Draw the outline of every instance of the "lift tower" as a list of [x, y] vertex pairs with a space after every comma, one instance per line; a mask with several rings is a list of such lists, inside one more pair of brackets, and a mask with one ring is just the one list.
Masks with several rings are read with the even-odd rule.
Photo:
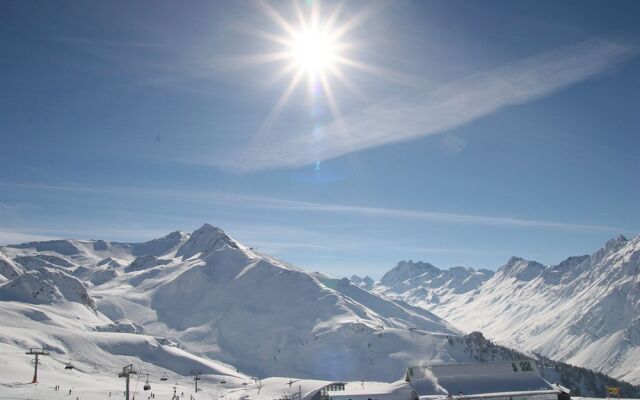
[[132, 364], [125, 366], [122, 371], [118, 376], [121, 378], [124, 377], [126, 378], [126, 392], [125, 390], [126, 395], [125, 400], [130, 400], [130, 392], [129, 390], [130, 376], [139, 373], [133, 368], [133, 364]]
[[201, 378], [198, 376], [203, 373], [202, 372], [201, 370], [191, 370], [191, 374], [194, 375], [195, 389], [196, 394], [198, 391], [198, 382]]
[[37, 375], [39, 360], [39, 356], [42, 355], [49, 355], [48, 351], [47, 351], [43, 348], [30, 348], [28, 352], [26, 352], [26, 354], [35, 356], [34, 369], [34, 374], [33, 378], [32, 383], [38, 383], [37, 379]]

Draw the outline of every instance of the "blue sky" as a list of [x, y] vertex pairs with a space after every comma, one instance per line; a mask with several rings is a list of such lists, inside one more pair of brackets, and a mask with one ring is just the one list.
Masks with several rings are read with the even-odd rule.
[[[357, 21], [340, 41], [351, 45], [340, 52], [358, 64], [340, 67], [341, 77], [328, 74], [329, 88], [309, 95], [305, 73], [277, 115], [272, 111], [297, 71], [286, 71], [283, 62], [255, 63], [257, 54], [278, 52], [278, 46], [254, 33], [284, 34], [268, 13], [271, 8], [295, 27], [296, 21], [291, 2], [158, 2], [150, 3], [110, 2], [21, 2], [0, 3], [0, 88], [0, 244], [59, 237], [144, 241], [178, 229], [192, 231], [205, 222], [220, 226], [236, 239], [307, 269], [342, 276], [354, 273], [378, 277], [401, 259], [425, 260], [443, 268], [458, 265], [496, 269], [512, 255], [554, 264], [569, 255], [590, 253], [618, 233], [633, 237], [640, 232], [640, 136], [640, 6], [639, 2], [541, 1], [407, 1], [383, 3], [344, 2], [335, 28]], [[323, 2], [320, 11], [328, 16], [341, 3]], [[298, 4], [307, 13], [310, 1]]]

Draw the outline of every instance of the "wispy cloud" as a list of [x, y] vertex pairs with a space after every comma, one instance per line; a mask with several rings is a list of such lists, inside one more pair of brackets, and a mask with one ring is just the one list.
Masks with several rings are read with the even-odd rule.
[[525, 219], [497, 216], [487, 216], [429, 211], [374, 207], [345, 205], [287, 200], [263, 197], [225, 194], [225, 198], [233, 198], [233, 204], [260, 208], [264, 208], [313, 212], [336, 213], [374, 217], [399, 218], [426, 221], [476, 225], [531, 227], [561, 229], [603, 230], [619, 232], [620, 228], [599, 225], [579, 224], [541, 220]]
[[312, 213], [327, 213], [376, 218], [409, 219], [414, 221], [435, 222], [484, 226], [498, 226], [532, 228], [575, 230], [597, 230], [615, 232], [632, 232], [627, 229], [601, 225], [563, 222], [502, 216], [488, 216], [471, 214], [418, 210], [390, 208], [311, 202], [220, 192], [144, 187], [76, 186], [5, 183], [0, 182], [0, 186], [8, 186], [19, 188], [35, 190], [60, 191], [94, 194], [112, 193], [117, 194], [125, 193], [131, 196], [149, 196], [155, 199], [162, 198], [166, 199], [170, 198], [192, 203], [200, 203], [210, 205], [216, 204], [231, 207], [293, 211]]
[[0, 228], [0, 245], [16, 244], [34, 241], [40, 241], [56, 239], [57, 238], [53, 236], [43, 235], [34, 234], [21, 231], [9, 230]]
[[121, 241], [145, 241], [164, 236], [174, 229], [142, 229], [130, 227], [131, 228], [112, 228], [100, 226], [92, 226], [69, 229], [38, 226], [28, 226], [17, 228], [0, 226], [0, 245], [17, 244], [34, 241], [39, 241], [65, 239], [77, 239], [81, 240], [98, 239]]
[[418, 90], [414, 94], [386, 100], [372, 105], [361, 111], [345, 116], [342, 120], [327, 127], [322, 135], [313, 135], [309, 132], [283, 132], [278, 139], [253, 143], [240, 151], [224, 156], [218, 156], [213, 162], [220, 166], [241, 172], [288, 167], [298, 167], [365, 149], [392, 143], [411, 140], [423, 136], [441, 133], [509, 106], [529, 102], [599, 75], [611, 69], [636, 53], [636, 47], [602, 40], [591, 40], [569, 47], [565, 47], [526, 58], [493, 70], [477, 73], [444, 86], [434, 91]]

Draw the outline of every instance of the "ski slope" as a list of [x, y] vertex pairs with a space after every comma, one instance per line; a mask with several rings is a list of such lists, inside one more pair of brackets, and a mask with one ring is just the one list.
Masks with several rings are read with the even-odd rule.
[[57, 359], [71, 358], [98, 370], [105, 364], [112, 373], [130, 362], [143, 362], [149, 370], [184, 375], [194, 368], [209, 374], [231, 376], [281, 376], [333, 380], [368, 380], [393, 381], [399, 378], [408, 364], [472, 360], [464, 344], [451, 345], [447, 339], [461, 332], [444, 320], [421, 308], [389, 300], [350, 284], [348, 280], [307, 272], [275, 258], [257, 252], [237, 242], [219, 228], [206, 224], [192, 233], [175, 232], [146, 243], [122, 243], [97, 240], [59, 240], [0, 247], [6, 270], [5, 282], [0, 285], [1, 320], [6, 322], [0, 329], [0, 342], [22, 350], [31, 347], [47, 347]]

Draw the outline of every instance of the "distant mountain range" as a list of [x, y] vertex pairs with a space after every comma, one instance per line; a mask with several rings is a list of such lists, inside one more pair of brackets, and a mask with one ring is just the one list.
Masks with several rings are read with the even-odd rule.
[[[391, 299], [399, 299], [433, 312], [466, 331], [478, 330], [497, 342], [510, 347], [539, 353], [548, 357], [599, 371], [636, 384], [640, 384], [640, 236], [630, 240], [620, 236], [609, 241], [593, 254], [570, 257], [556, 265], [545, 266], [537, 262], [514, 257], [495, 272], [461, 267], [441, 270], [425, 262], [403, 261], [386, 273], [378, 283], [367, 285], [367, 289]], [[362, 286], [362, 278], [353, 277], [354, 284]]]
[[[466, 335], [460, 330], [473, 331], [477, 321], [465, 322], [462, 315], [454, 312], [466, 296], [480, 296], [483, 287], [508, 272], [502, 281], [525, 287], [542, 276], [553, 275], [559, 285], [566, 280], [541, 267], [529, 267], [514, 259], [503, 272], [455, 268], [444, 272], [426, 263], [401, 263], [376, 284], [370, 279], [337, 279], [318, 273], [310, 273], [238, 243], [219, 228], [206, 224], [192, 233], [176, 232], [145, 243], [125, 243], [96, 240], [59, 240], [0, 246], [0, 346], [7, 357], [0, 366], [22, 365], [26, 347], [47, 347], [55, 360], [73, 358], [77, 372], [108, 371], [111, 375], [132, 361], [159, 375], [171, 373], [186, 375], [192, 370], [237, 378], [279, 376], [336, 380], [372, 380], [393, 381], [400, 378], [407, 366], [438, 362], [502, 361], [522, 356], [486, 340], [478, 333]], [[614, 381], [602, 376], [593, 388], [584, 385], [591, 375], [569, 366], [563, 366], [564, 376], [550, 370], [549, 378], [590, 395], [601, 395], [601, 384]], [[455, 322], [456, 326], [426, 309], [437, 300], [437, 309]], [[626, 385], [627, 395], [640, 395], [636, 388]]]
[[[98, 344], [102, 351], [123, 355], [125, 347], [132, 356], [152, 358], [143, 348], [149, 342], [122, 337], [117, 345], [104, 343], [102, 334], [98, 340], [93, 332], [110, 332], [113, 339], [119, 333], [150, 335], [148, 341], [158, 337], [199, 357], [228, 365], [253, 376], [282, 376], [360, 380], [394, 380], [401, 377], [407, 365], [432, 361], [470, 361], [465, 344], [449, 345], [447, 337], [461, 335], [460, 331], [444, 320], [425, 310], [399, 301], [391, 301], [350, 284], [347, 279], [337, 279], [318, 273], [310, 273], [238, 243], [219, 228], [206, 224], [192, 233], [174, 232], [162, 238], [143, 243], [123, 243], [98, 240], [57, 240], [0, 247], [0, 285], [1, 317], [10, 323], [0, 328], [0, 341], [27, 346], [21, 326], [32, 326], [39, 334], [35, 344], [48, 343], [53, 347], [73, 349], [78, 336]], [[66, 320], [75, 320], [80, 314], [81, 329], [76, 320], [72, 331], [64, 331]], [[78, 315], [78, 306], [86, 310]]]

